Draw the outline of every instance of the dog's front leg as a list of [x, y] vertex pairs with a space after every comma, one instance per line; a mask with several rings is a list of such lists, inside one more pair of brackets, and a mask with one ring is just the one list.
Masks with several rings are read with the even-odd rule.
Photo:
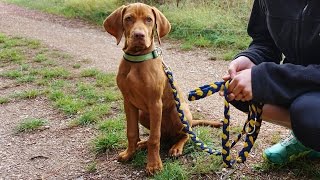
[[138, 143], [140, 139], [139, 136], [139, 131], [138, 122], [139, 112], [137, 108], [131, 104], [128, 100], [124, 100], [124, 107], [126, 116], [127, 128], [127, 132], [128, 146], [126, 150], [120, 153], [118, 157], [118, 161], [127, 161], [131, 159], [136, 151], [137, 147], [137, 143]]
[[163, 101], [159, 100], [157, 102], [153, 103], [151, 107], [150, 108], [150, 133], [148, 141], [148, 145], [147, 168], [146, 166], [147, 173], [152, 174], [163, 169], [162, 162], [159, 154], [160, 148], [161, 127], [162, 113], [162, 102]]

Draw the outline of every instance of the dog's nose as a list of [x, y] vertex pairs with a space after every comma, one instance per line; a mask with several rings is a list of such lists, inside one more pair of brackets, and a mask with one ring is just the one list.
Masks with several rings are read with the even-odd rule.
[[135, 33], [134, 31], [134, 37], [138, 39], [143, 39], [145, 36], [144, 32], [140, 31], [136, 31]]

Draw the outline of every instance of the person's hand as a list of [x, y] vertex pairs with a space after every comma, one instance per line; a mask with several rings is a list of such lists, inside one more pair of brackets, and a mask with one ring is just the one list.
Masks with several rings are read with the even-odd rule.
[[239, 72], [246, 69], [251, 69], [251, 68], [256, 65], [247, 57], [245, 56], [241, 56], [233, 60], [229, 65], [228, 72], [229, 73], [223, 76], [223, 80], [226, 81], [230, 79], [233, 79], [236, 75]]
[[[248, 58], [244, 56], [240, 56], [231, 62], [228, 69], [228, 74], [224, 76], [223, 75], [223, 80], [226, 81], [233, 79], [232, 80], [229, 86], [228, 91], [231, 93], [227, 96], [230, 101], [235, 99], [236, 100], [247, 101], [252, 99], [251, 75], [251, 68], [256, 65]], [[223, 96], [223, 90], [218, 93], [222, 96]]]
[[235, 100], [240, 101], [238, 100], [245, 101], [250, 101], [252, 98], [252, 92], [251, 73], [251, 69], [246, 69], [237, 73], [231, 81], [229, 85], [228, 91], [231, 93], [228, 96], [228, 100], [230, 101]]

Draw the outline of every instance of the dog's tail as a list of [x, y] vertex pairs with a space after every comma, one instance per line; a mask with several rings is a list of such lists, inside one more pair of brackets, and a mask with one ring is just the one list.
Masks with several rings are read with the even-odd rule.
[[222, 122], [210, 120], [192, 120], [192, 126], [209, 126], [217, 128], [220, 128], [223, 124]]

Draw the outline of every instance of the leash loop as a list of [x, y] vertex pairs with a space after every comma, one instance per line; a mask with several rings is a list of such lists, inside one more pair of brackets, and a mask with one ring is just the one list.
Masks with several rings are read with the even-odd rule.
[[[261, 117], [263, 104], [261, 103], [256, 104], [252, 102], [249, 102], [249, 110], [248, 117], [242, 129], [242, 131], [232, 142], [229, 135], [230, 131], [230, 108], [228, 98], [228, 89], [230, 81], [222, 82], [216, 82], [196, 88], [195, 90], [189, 92], [188, 96], [188, 100], [192, 101], [207, 97], [219, 91], [224, 91], [224, 117], [222, 129], [221, 141], [222, 147], [221, 151], [214, 149], [210, 148], [199, 139], [193, 131], [186, 118], [183, 111], [176, 87], [174, 82], [173, 75], [170, 68], [163, 62], [163, 67], [164, 71], [168, 78], [169, 83], [172, 89], [174, 98], [176, 102], [176, 106], [179, 116], [180, 120], [184, 126], [183, 130], [188, 134], [192, 141], [204, 151], [210, 154], [218, 155], [222, 155], [223, 162], [224, 166], [230, 168], [236, 163], [244, 163], [249, 154], [258, 135], [262, 121]], [[239, 141], [244, 134], [246, 134], [245, 141], [243, 145], [243, 149], [239, 152], [237, 157], [234, 159], [231, 158], [230, 151], [233, 146]]]

